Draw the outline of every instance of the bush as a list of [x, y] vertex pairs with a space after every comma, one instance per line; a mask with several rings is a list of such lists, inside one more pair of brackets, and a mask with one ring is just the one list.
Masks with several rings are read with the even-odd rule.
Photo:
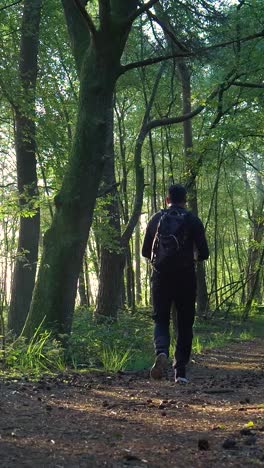
[[72, 333], [69, 339], [67, 354], [67, 362], [76, 368], [95, 367], [101, 367], [107, 370], [122, 370], [127, 369], [132, 370], [147, 367], [149, 366], [153, 358], [152, 329], [153, 324], [149, 314], [141, 311], [132, 315], [128, 312], [121, 313], [117, 322], [109, 321], [99, 325], [94, 319], [91, 311], [81, 310], [75, 314]]

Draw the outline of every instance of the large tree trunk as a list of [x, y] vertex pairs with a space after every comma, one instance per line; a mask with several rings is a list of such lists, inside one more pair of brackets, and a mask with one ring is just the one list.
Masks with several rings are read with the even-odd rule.
[[[24, 333], [30, 336], [45, 316], [45, 325], [54, 327], [56, 323], [57, 332], [68, 333], [71, 327], [78, 278], [91, 224], [96, 197], [103, 170], [108, 121], [112, 103], [114, 81], [111, 69], [107, 69], [105, 64], [98, 65], [94, 51], [90, 51], [82, 70], [83, 79], [80, 88], [79, 111], [74, 147], [70, 165], [61, 190], [55, 200], [56, 211], [51, 228], [46, 233], [44, 239], [44, 249], [38, 279], [34, 293], [32, 304]], [[98, 88], [96, 94], [94, 88]]]
[[19, 195], [19, 202], [21, 210], [31, 211], [35, 214], [26, 217], [22, 212], [20, 220], [17, 256], [12, 281], [11, 300], [8, 318], [8, 328], [18, 335], [23, 328], [30, 306], [35, 280], [37, 262], [40, 225], [40, 216], [38, 204], [38, 195], [36, 161], [35, 122], [35, 96], [37, 73], [37, 63], [39, 39], [39, 29], [42, 0], [25, 0], [22, 20], [19, 65], [19, 75], [21, 94], [17, 99], [15, 110], [15, 138], [17, 169], [17, 180]]
[[63, 0], [64, 8], [80, 78], [80, 89], [78, 115], [72, 153], [60, 193], [55, 197], [56, 212], [51, 227], [45, 234], [43, 254], [29, 315], [24, 330], [25, 336], [31, 336], [38, 325], [44, 320], [45, 326], [53, 329], [58, 333], [69, 333], [71, 329], [78, 278], [91, 224], [97, 194], [103, 171], [112, 113], [114, 87], [120, 71], [120, 60], [127, 38], [130, 26], [126, 19], [136, 10], [137, 0], [110, 1], [112, 8], [111, 15], [106, 2], [99, 2], [101, 28], [96, 32], [91, 19], [85, 10], [80, 9], [80, 4]]

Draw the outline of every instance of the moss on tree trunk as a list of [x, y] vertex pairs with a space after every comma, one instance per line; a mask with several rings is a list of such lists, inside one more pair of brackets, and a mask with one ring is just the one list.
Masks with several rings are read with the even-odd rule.
[[44, 248], [37, 281], [29, 314], [23, 333], [27, 336], [32, 336], [36, 327], [44, 320], [45, 326], [53, 329], [58, 333], [69, 333], [71, 328], [78, 278], [92, 220], [93, 211], [99, 185], [102, 175], [106, 153], [106, 143], [108, 136], [108, 121], [111, 113], [114, 85], [116, 77], [116, 71], [113, 62], [100, 60], [91, 46], [83, 65], [80, 80], [80, 90], [78, 118], [71, 159], [61, 190], [55, 198], [56, 212], [51, 227], [44, 236]]

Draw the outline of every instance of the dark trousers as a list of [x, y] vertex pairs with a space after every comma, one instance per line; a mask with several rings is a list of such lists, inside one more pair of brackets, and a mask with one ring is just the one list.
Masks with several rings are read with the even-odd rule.
[[164, 275], [154, 271], [152, 277], [152, 292], [154, 329], [154, 342], [156, 354], [164, 353], [169, 356], [170, 336], [169, 330], [170, 320], [170, 314], [173, 301], [177, 311], [177, 317], [178, 333], [174, 359], [174, 366], [179, 372], [184, 369], [190, 358], [193, 334], [192, 330], [194, 321], [195, 313], [196, 281], [195, 273], [194, 269], [186, 269], [178, 272]]

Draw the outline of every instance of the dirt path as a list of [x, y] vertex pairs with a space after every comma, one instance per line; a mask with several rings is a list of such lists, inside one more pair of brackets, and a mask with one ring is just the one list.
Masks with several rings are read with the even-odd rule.
[[241, 467], [264, 466], [264, 349], [261, 340], [232, 345], [227, 349], [212, 350], [196, 358], [189, 371], [193, 382], [185, 386], [175, 385], [172, 381], [154, 382], [149, 380], [148, 373], [108, 375], [103, 374], [65, 375], [33, 383], [23, 380], [2, 382], [0, 386], [0, 466], [4, 468], [17, 467], [111, 467], [115, 468], [128, 467]]

